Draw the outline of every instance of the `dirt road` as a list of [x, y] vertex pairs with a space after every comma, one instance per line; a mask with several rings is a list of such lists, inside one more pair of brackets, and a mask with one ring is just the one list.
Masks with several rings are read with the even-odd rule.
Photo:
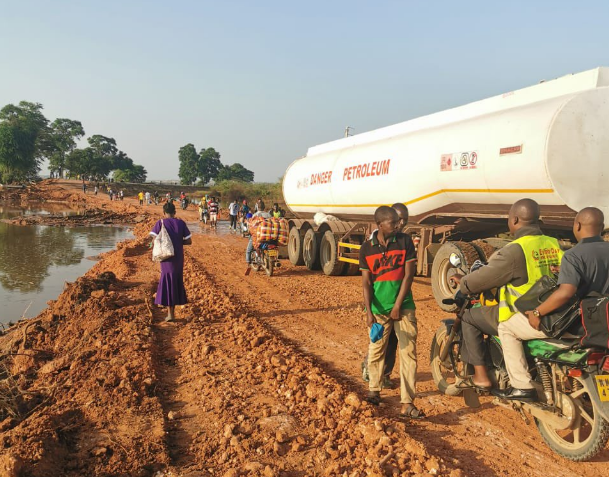
[[[195, 211], [178, 212], [195, 230], [193, 245], [185, 249], [185, 279], [190, 303], [178, 310], [177, 323], [164, 323], [162, 310], [149, 305], [160, 272], [150, 261], [146, 235], [154, 219], [135, 226], [136, 239], [107, 254], [85, 277], [69, 287], [32, 325], [22, 324], [1, 338], [0, 349], [20, 353], [5, 363], [26, 394], [18, 416], [8, 416], [0, 425], [0, 438], [4, 445], [0, 466], [22, 466], [24, 475], [106, 475], [207, 476], [410, 475], [429, 474], [457, 476], [601, 476], [607, 468], [609, 452], [606, 448], [593, 462], [576, 464], [554, 455], [545, 445], [533, 424], [527, 426], [516, 413], [492, 405], [489, 397], [477, 411], [466, 408], [461, 399], [439, 395], [432, 382], [429, 366], [429, 346], [442, 315], [434, 302], [428, 280], [416, 278], [414, 288], [419, 327], [419, 405], [430, 416], [426, 421], [405, 423], [397, 420], [398, 390], [390, 391], [379, 410], [360, 401], [366, 391], [359, 368], [368, 343], [362, 316], [360, 277], [328, 277], [285, 262], [271, 279], [261, 272], [244, 277], [246, 239], [198, 227]], [[86, 204], [122, 212], [139, 210], [131, 198], [122, 203], [87, 197]], [[104, 271], [113, 271], [118, 279], [108, 284], [95, 279]], [[70, 194], [79, 184], [61, 183]], [[158, 208], [142, 208], [152, 215], [158, 215]]]

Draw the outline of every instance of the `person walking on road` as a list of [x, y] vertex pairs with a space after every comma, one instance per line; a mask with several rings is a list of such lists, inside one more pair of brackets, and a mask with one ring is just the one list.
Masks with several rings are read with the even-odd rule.
[[260, 212], [265, 211], [265, 205], [262, 199], [263, 198], [258, 198], [258, 199], [255, 205], [255, 212]]
[[146, 191], [145, 194], [145, 201], [146, 205], [150, 205], [151, 203], [151, 195], [149, 191]]
[[139, 205], [142, 206], [144, 201], [144, 195], [143, 191], [140, 191], [138, 194]]
[[237, 226], [237, 218], [239, 210], [239, 205], [236, 199], [229, 204], [229, 209], [228, 207], [230, 222], [230, 227], [232, 230], [236, 230]]
[[155, 304], [168, 307], [168, 314], [164, 321], [173, 321], [175, 318], [175, 306], [179, 305], [183, 305], [187, 303], [187, 298], [183, 278], [183, 269], [184, 261], [183, 246], [192, 244], [192, 236], [186, 224], [183, 220], [175, 218], [176, 210], [175, 205], [171, 202], [166, 202], [163, 206], [163, 210], [165, 218], [158, 221], [150, 233], [154, 238], [161, 232], [161, 222], [167, 231], [172, 242], [174, 250], [174, 256], [161, 262], [161, 275], [157, 289]]
[[209, 218], [210, 222], [210, 226], [215, 229], [216, 227], [217, 229], [217, 223], [219, 216], [219, 205], [215, 197], [211, 197], [210, 201], [208, 205]]
[[395, 209], [383, 205], [375, 211], [374, 218], [378, 228], [373, 234], [372, 238], [364, 243], [360, 250], [360, 269], [362, 273], [362, 284], [367, 317], [366, 322], [371, 335], [368, 353], [369, 358], [368, 365], [370, 380], [367, 401], [374, 405], [379, 405], [381, 401], [380, 392], [387, 346], [391, 332], [393, 329], [398, 337], [400, 366], [400, 399], [401, 403], [400, 418], [421, 419], [425, 417], [424, 412], [415, 406], [417, 361], [416, 354], [417, 325], [414, 300], [412, 295], [411, 288], [416, 268], [416, 252], [412, 240], [408, 235], [398, 232], [399, 217]]

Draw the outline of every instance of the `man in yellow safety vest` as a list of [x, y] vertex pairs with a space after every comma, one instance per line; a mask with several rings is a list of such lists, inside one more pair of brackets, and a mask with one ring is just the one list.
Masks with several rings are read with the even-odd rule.
[[[452, 277], [456, 281], [460, 282], [460, 291], [465, 294], [477, 294], [495, 287], [499, 289], [498, 305], [475, 308], [467, 311], [463, 318], [462, 327], [463, 342], [461, 351], [463, 360], [475, 368], [471, 383], [476, 387], [489, 390], [492, 385], [486, 370], [483, 342], [483, 334], [497, 335], [503, 322], [513, 319], [515, 315], [524, 316], [516, 312], [514, 305], [516, 299], [530, 289], [542, 275], [552, 275], [552, 267], [560, 265], [562, 253], [556, 239], [544, 235], [539, 227], [540, 207], [533, 199], [521, 199], [512, 205], [508, 218], [508, 227], [515, 240], [499, 250], [491, 257], [487, 265], [463, 277], [457, 275]], [[536, 395], [532, 385], [524, 385], [521, 381], [517, 381], [520, 388], [512, 383], [514, 390], [501, 396], [506, 399], [534, 399]], [[504, 348], [504, 356], [506, 363], [513, 363], [512, 350]]]

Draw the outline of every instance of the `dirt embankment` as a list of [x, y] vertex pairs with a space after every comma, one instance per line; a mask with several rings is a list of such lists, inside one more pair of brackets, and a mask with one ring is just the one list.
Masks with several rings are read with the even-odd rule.
[[164, 323], [161, 312], [149, 303], [159, 274], [150, 260], [146, 234], [153, 221], [135, 227], [138, 239], [121, 244], [117, 251], [106, 254], [85, 277], [68, 286], [58, 299], [34, 320], [18, 324], [0, 339], [6, 387], [0, 390], [0, 437], [3, 449], [0, 464], [12, 475], [42, 476], [55, 475], [275, 475], [395, 475], [432, 472], [446, 476], [452, 472], [441, 459], [430, 455], [426, 448], [407, 434], [405, 424], [382, 417], [307, 356], [289, 344], [249, 312], [208, 273], [196, 257], [190, 256], [185, 269], [191, 303], [182, 309], [177, 323]]
[[[0, 468], [8, 475], [40, 476], [52, 475], [231, 476], [301, 476], [330, 475], [354, 477], [403, 475], [486, 476], [596, 476], [605, 473], [609, 451], [603, 451], [593, 462], [578, 464], [557, 457], [545, 446], [534, 425], [522, 422], [517, 414], [492, 405], [489, 398], [478, 411], [465, 408], [461, 399], [440, 395], [429, 373], [428, 349], [442, 314], [436, 307], [428, 280], [417, 278], [413, 289], [418, 307], [419, 398], [416, 403], [430, 416], [425, 422], [406, 422], [396, 419], [399, 390], [384, 392], [385, 404], [376, 409], [360, 401], [366, 391], [359, 368], [367, 344], [361, 309], [361, 287], [359, 277], [326, 277], [286, 263], [271, 279], [262, 273], [244, 277], [243, 252], [247, 242], [235, 236], [221, 236], [204, 229], [186, 249], [185, 280], [190, 303], [178, 310], [178, 322], [165, 324], [162, 310], [150, 305], [160, 272], [150, 260], [146, 234], [154, 221], [150, 218], [135, 227], [136, 239], [120, 244], [118, 250], [104, 255], [88, 274], [71, 285], [34, 320], [20, 323], [0, 338], [2, 385], [0, 389], [0, 443]], [[119, 212], [127, 206], [146, 211], [131, 201], [112, 203], [98, 197], [86, 199], [89, 204]], [[180, 217], [193, 221], [196, 211], [179, 212]]]

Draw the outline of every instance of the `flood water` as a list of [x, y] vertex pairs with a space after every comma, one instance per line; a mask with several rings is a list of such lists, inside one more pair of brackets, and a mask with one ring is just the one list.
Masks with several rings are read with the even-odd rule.
[[[45, 308], [47, 300], [56, 299], [63, 289], [66, 281], [73, 282], [95, 264], [95, 256], [115, 248], [117, 242], [133, 237], [128, 227], [104, 226], [80, 227], [16, 226], [0, 222], [0, 323], [14, 322], [22, 317], [33, 317]], [[13, 217], [24, 214], [45, 213], [49, 212], [36, 207], [27, 209], [5, 206], [0, 203], [0, 219]], [[63, 209], [60, 213], [68, 215], [78, 212]]]

